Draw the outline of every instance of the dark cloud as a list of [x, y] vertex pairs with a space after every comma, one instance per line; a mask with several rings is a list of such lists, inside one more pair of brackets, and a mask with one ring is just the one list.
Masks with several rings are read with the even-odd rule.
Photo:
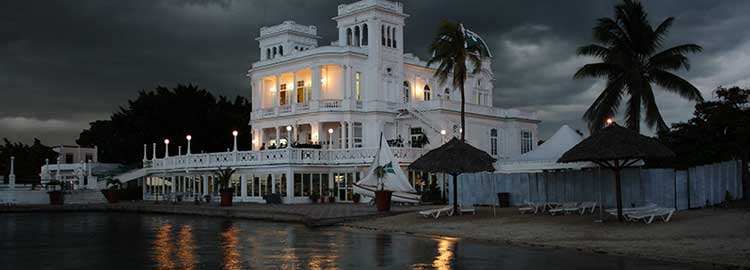
[[[151, 89], [158, 85], [172, 86], [178, 83], [194, 83], [223, 95], [247, 95], [249, 91], [244, 75], [250, 64], [258, 59], [256, 37], [260, 27], [288, 20], [317, 25], [323, 40], [320, 44], [327, 44], [336, 37], [335, 23], [331, 20], [340, 1], [314, 1], [292, 0], [268, 1], [195, 0], [77, 1], [3, 1], [0, 5], [0, 136], [29, 141], [32, 136], [51, 143], [72, 143], [87, 122], [106, 117], [142, 89]], [[584, 130], [580, 115], [602, 87], [594, 80], [571, 80], [576, 68], [590, 60], [574, 56], [575, 47], [591, 42], [590, 31], [597, 17], [610, 16], [615, 1], [492, 1], [411, 0], [405, 1], [405, 9], [411, 16], [407, 21], [405, 49], [424, 58], [428, 57], [427, 47], [437, 23], [443, 19], [459, 20], [483, 36], [492, 48], [494, 56], [496, 106], [538, 110], [542, 119], [542, 137], [547, 136], [564, 122]], [[667, 45], [694, 42], [705, 46], [705, 52], [693, 57], [693, 70], [681, 74], [696, 84], [707, 96], [718, 85], [750, 86], [750, 32], [749, 1], [666, 0], [645, 2], [654, 25], [669, 15], [678, 17]], [[666, 93], [656, 96], [667, 121], [681, 121], [690, 116], [693, 105]]]

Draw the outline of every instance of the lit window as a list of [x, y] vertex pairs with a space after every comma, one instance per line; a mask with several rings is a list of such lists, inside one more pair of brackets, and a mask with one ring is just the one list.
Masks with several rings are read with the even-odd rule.
[[528, 152], [532, 150], [533, 146], [532, 135], [532, 133], [527, 131], [522, 131], [521, 136], [521, 153], [523, 154]]
[[361, 74], [360, 72], [356, 72], [355, 75], [355, 96], [357, 101], [360, 101], [361, 99]]
[[281, 84], [280, 87], [280, 105], [287, 105], [288, 102], [287, 97], [287, 84]]
[[307, 102], [306, 95], [307, 97], [307, 92], [305, 87], [305, 83], [304, 80], [301, 80], [297, 82], [296, 93], [296, 101], [299, 105], [300, 104]]
[[490, 132], [490, 137], [491, 155], [496, 156], [498, 151], [497, 150], [497, 129], [491, 129]]

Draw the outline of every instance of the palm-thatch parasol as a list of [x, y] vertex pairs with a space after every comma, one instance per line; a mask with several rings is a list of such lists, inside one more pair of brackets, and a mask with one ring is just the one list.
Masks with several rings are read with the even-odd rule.
[[674, 152], [654, 139], [640, 134], [636, 132], [613, 123], [587, 138], [562, 155], [558, 162], [570, 162], [591, 161], [603, 167], [613, 170], [615, 174], [616, 188], [616, 200], [618, 216], [619, 221], [623, 221], [622, 210], [621, 179], [620, 173], [623, 168], [630, 166], [641, 160], [653, 158], [665, 158], [675, 156]]
[[445, 173], [453, 176], [453, 186], [454, 212], [458, 212], [457, 193], [457, 178], [459, 174], [488, 171], [490, 172], [494, 171], [493, 163], [497, 161], [487, 153], [468, 144], [454, 137], [453, 139], [441, 146], [428, 152], [407, 167], [412, 170], [436, 173]]

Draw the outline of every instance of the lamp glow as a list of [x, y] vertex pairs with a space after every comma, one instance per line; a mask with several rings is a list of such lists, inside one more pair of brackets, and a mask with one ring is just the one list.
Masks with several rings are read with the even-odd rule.
[[444, 130], [440, 130], [440, 134], [442, 135], [446, 135], [446, 130], [442, 129]]
[[164, 143], [168, 145], [170, 142], [170, 140], [169, 139], [165, 139], [164, 142]]
[[321, 83], [324, 84], [326, 83], [326, 78], [324, 77], [322, 78], [321, 79]]
[[268, 89], [270, 90], [268, 91], [272, 92], [276, 92], [276, 88], [274, 87], [272, 87]]
[[291, 126], [287, 126], [286, 129], [288, 132], [292, 130], [292, 127]]
[[615, 121], [611, 118], [607, 118], [606, 120], [606, 124], [609, 125], [610, 125]]
[[188, 141], [192, 140], [192, 136], [191, 135], [187, 135], [186, 138]]
[[232, 135], [236, 137], [237, 135], [238, 137], [238, 131], [234, 130], [232, 133]]
[[329, 128], [328, 131], [329, 134], [331, 134], [335, 131], [331, 128]]

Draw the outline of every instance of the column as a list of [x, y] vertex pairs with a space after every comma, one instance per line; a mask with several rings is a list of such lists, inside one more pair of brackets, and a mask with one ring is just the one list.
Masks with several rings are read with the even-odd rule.
[[354, 94], [353, 79], [353, 72], [351, 66], [346, 66], [346, 83], [345, 87], [347, 94], [347, 99], [354, 100], [356, 98]]
[[247, 175], [244, 175], [244, 174], [240, 176], [241, 184], [241, 195], [240, 195], [243, 199], [247, 197], [247, 184], [248, 180]]
[[346, 122], [342, 121], [340, 123], [340, 148], [342, 148], [342, 149], [346, 148], [345, 131], [346, 131], [345, 127], [345, 123]]
[[348, 75], [347, 66], [342, 64], [341, 66], [340, 64], [341, 72], [341, 81], [342, 89], [341, 89], [344, 99], [347, 100], [350, 98], [349, 92]]
[[[322, 67], [320, 66], [319, 66], [312, 67], [311, 85], [312, 87], [311, 100], [312, 98], [311, 105], [311, 106], [315, 106], [313, 104], [317, 105], [322, 95], [321, 79], [322, 73]], [[312, 108], [310, 109], [314, 109], [316, 108]]]
[[350, 148], [354, 148], [353, 137], [353, 122], [349, 121], [348, 124], [348, 147]]
[[294, 184], [293, 173], [291, 167], [285, 172], [286, 176], [286, 189], [287, 197], [291, 198], [294, 197]]
[[293, 104], [293, 106], [297, 104], [297, 97], [296, 99], [297, 91], [296, 93], [297, 89], [296, 83], [297, 85], [296, 71], [292, 71], [292, 79], [293, 77], [291, 89], [293, 95], [291, 104]]
[[260, 149], [261, 145], [262, 146], [264, 142], [265, 144], [265, 139], [264, 128], [260, 128], [259, 130], [259, 134], [258, 143], [257, 149]]
[[275, 77], [276, 96], [274, 100], [274, 106], [276, 107], [280, 106], [280, 95], [281, 97], [280, 87], [281, 83], [280, 82], [280, 76], [278, 75], [274, 75]]
[[299, 126], [296, 122], [295, 124], [291, 126], [293, 127], [292, 132], [293, 132], [292, 137], [294, 142], [298, 142], [298, 128]]
[[156, 143], [153, 143], [152, 148], [152, 160], [155, 160], [156, 158]]
[[277, 125], [275, 128], [275, 130], [276, 134], [274, 135], [276, 136], [275, 139], [276, 147], [278, 148], [280, 145], [280, 129]]
[[[14, 173], [14, 169], [15, 157], [13, 156], [11, 156], [10, 163], [9, 182], [9, 188], [10, 190], [14, 190], [15, 188], [15, 183], [16, 177]], [[58, 166], [59, 168], [59, 163]]]
[[203, 196], [208, 195], [208, 176], [204, 175], [202, 175], [200, 176], [202, 183], [202, 194]]
[[145, 200], [146, 200], [147, 188], [147, 184], [148, 178], [146, 177], [141, 177], [140, 181], [142, 184], [142, 199]]

